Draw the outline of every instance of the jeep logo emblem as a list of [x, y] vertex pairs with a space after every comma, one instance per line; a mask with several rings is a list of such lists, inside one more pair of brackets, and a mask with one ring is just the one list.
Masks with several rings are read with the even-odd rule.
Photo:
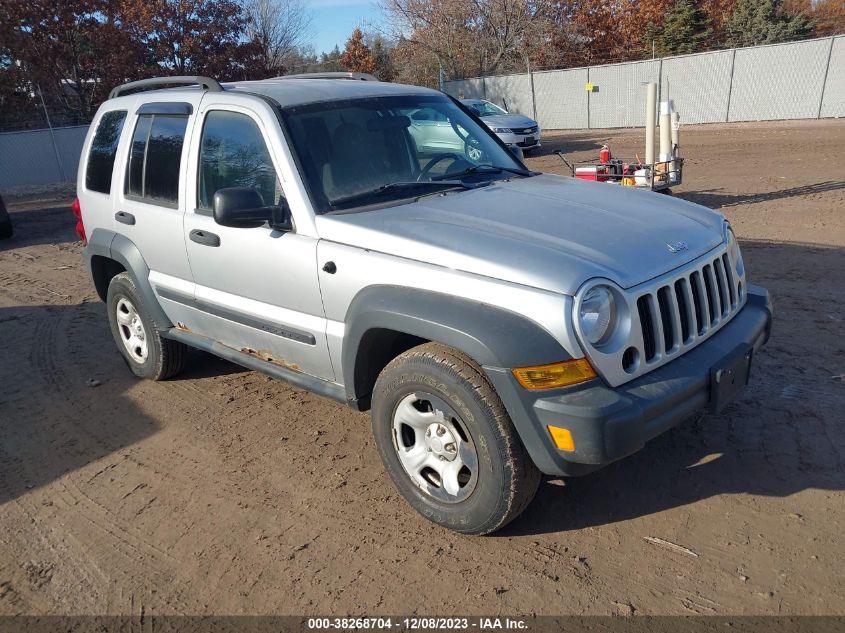
[[688, 249], [687, 243], [683, 241], [678, 241], [672, 242], [666, 244], [667, 250], [671, 253], [676, 253], [684, 251]]

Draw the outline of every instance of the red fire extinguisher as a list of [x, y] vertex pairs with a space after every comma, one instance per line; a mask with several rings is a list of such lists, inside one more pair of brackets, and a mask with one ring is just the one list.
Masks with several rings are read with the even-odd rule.
[[611, 152], [608, 145], [603, 145], [600, 151], [600, 162], [604, 164], [608, 163], [612, 157]]

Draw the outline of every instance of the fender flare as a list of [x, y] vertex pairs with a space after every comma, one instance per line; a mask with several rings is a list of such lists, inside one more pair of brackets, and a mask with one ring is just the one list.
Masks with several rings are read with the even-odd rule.
[[94, 230], [84, 251], [85, 260], [92, 280], [95, 279], [92, 262], [93, 256], [99, 256], [119, 262], [131, 277], [147, 309], [155, 324], [158, 331], [165, 331], [170, 329], [174, 326], [162, 309], [157, 297], [149, 281], [150, 270], [136, 245], [126, 237], [109, 230], [99, 228]]
[[362, 381], [360, 357], [370, 352], [361, 346], [368, 331], [380, 329], [391, 330], [447, 345], [466, 354], [483, 367], [506, 368], [547, 364], [572, 358], [546, 329], [522, 315], [488, 304], [441, 293], [396, 286], [373, 286], [360, 291], [352, 301], [345, 317], [345, 330], [341, 358], [343, 379], [346, 386], [347, 397], [350, 403], [370, 395]]

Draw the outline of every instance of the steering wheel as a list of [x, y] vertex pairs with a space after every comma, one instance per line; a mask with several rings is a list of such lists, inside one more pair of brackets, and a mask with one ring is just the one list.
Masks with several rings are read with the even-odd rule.
[[432, 168], [444, 160], [451, 159], [453, 163], [464, 160], [466, 160], [458, 154], [453, 152], [445, 152], [436, 155], [425, 165], [416, 179], [418, 182], [422, 181], [424, 177], [428, 175]]

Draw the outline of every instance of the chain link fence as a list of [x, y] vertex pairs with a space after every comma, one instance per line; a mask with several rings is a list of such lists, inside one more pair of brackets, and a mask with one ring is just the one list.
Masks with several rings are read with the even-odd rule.
[[12, 188], [71, 181], [75, 180], [81, 151], [88, 128], [88, 125], [79, 126], [0, 133], [0, 191]]
[[487, 99], [534, 118], [546, 129], [637, 127], [645, 125], [646, 93], [643, 83], [658, 82], [661, 100], [673, 99], [684, 123], [702, 123], [845, 117], [845, 36], [840, 36], [767, 46], [733, 49], [651, 60], [571, 69], [533, 72], [444, 82], [444, 90], [455, 97]]

